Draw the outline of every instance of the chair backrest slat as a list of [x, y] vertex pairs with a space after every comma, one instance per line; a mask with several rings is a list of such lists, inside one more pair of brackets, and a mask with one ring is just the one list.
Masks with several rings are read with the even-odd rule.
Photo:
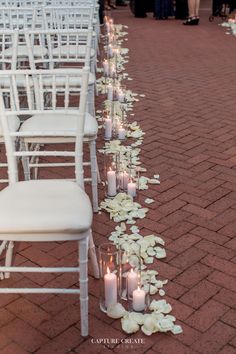
[[[74, 153], [75, 163], [76, 180], [79, 185], [83, 187], [83, 144], [84, 124], [87, 101], [88, 86], [89, 68], [85, 67], [82, 74], [82, 80], [80, 74], [76, 75], [75, 71], [68, 70], [18, 70], [12, 71], [10, 70], [0, 71], [0, 84], [5, 76], [10, 79], [10, 88], [5, 88], [0, 86], [0, 117], [3, 130], [8, 163], [9, 179], [10, 184], [18, 182], [17, 163], [16, 158], [20, 156], [24, 156], [24, 152], [20, 151], [16, 151], [16, 139], [26, 136], [35, 136], [35, 132], [31, 131], [19, 132], [11, 132], [9, 125], [11, 116], [20, 116], [24, 117], [39, 114], [43, 117], [51, 115], [56, 113], [58, 117], [62, 114], [68, 118], [70, 114], [76, 117], [76, 129], [73, 133], [75, 140], [75, 149]], [[55, 123], [55, 131], [51, 132], [51, 136], [62, 136], [64, 132], [57, 130], [57, 126]], [[50, 132], [36, 132], [38, 136], [48, 137]], [[39, 155], [50, 156], [50, 153], [45, 150]], [[6, 94], [9, 95], [10, 89], [11, 101], [5, 99]], [[80, 87], [74, 80], [82, 81]], [[70, 131], [66, 131], [65, 136], [70, 135]], [[57, 85], [57, 80], [60, 80], [60, 86]], [[61, 151], [57, 155], [59, 156], [63, 155]], [[69, 99], [73, 96], [73, 100]], [[31, 151], [28, 151], [29, 156]], [[34, 156], [35, 150], [32, 154]]]

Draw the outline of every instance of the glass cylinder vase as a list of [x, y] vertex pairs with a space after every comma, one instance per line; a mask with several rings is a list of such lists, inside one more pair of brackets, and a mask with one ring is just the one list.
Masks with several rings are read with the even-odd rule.
[[117, 175], [118, 168], [117, 165], [117, 156], [118, 155], [114, 154], [105, 153], [104, 156], [104, 171], [105, 181], [106, 191], [105, 193], [107, 198], [112, 198], [116, 196], [118, 190]]
[[114, 244], [110, 243], [104, 243], [99, 246], [99, 255], [100, 277], [100, 308], [103, 312], [107, 312], [108, 307], [118, 302], [119, 291], [120, 285], [120, 252]]
[[141, 267], [140, 246], [138, 243], [134, 242], [129, 243], [125, 242], [120, 245], [120, 250], [121, 254], [120, 255], [121, 262], [120, 269], [121, 267], [120, 274], [120, 295], [121, 299], [126, 300], [132, 297], [133, 291], [136, 290], [141, 279]]

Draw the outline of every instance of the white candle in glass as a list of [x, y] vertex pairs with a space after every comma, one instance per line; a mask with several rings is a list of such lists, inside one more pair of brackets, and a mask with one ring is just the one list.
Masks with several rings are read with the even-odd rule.
[[112, 78], [116, 76], [116, 69], [114, 65], [112, 65], [110, 71], [110, 77], [112, 77]]
[[137, 196], [136, 195], [136, 183], [131, 180], [128, 184], [127, 187], [127, 191], [128, 195], [132, 196], [133, 197]]
[[127, 190], [128, 182], [129, 178], [129, 174], [125, 171], [124, 172], [120, 172], [119, 175], [119, 180], [120, 188], [124, 190]]
[[120, 89], [119, 88], [118, 95], [118, 99], [120, 103], [123, 103], [124, 101], [124, 92]]
[[110, 82], [107, 87], [107, 99], [111, 101], [113, 100], [113, 86]]
[[112, 44], [109, 44], [108, 47], [108, 56], [111, 57], [113, 56], [113, 48]]
[[117, 278], [116, 274], [110, 272], [110, 270], [108, 266], [107, 268], [107, 275], [106, 273], [104, 277], [105, 295], [105, 305], [107, 308], [111, 305], [117, 303]]
[[109, 75], [109, 65], [108, 60], [105, 59], [103, 62], [103, 65], [104, 75], [107, 76]]
[[123, 140], [125, 139], [126, 135], [126, 131], [121, 124], [120, 127], [118, 129], [118, 139]]
[[136, 290], [138, 285], [138, 275], [133, 269], [132, 267], [131, 270], [128, 274], [127, 277], [127, 284], [128, 296], [132, 296], [134, 290]]
[[117, 191], [116, 190], [116, 175], [115, 171], [113, 171], [110, 167], [110, 169], [107, 173], [108, 192], [108, 196], [112, 197], [115, 196]]
[[134, 290], [133, 293], [133, 310], [139, 312], [144, 310], [145, 308], [145, 295], [146, 295], [144, 290], [140, 289], [140, 287], [137, 288], [139, 289]]
[[104, 121], [105, 131], [105, 139], [110, 140], [112, 136], [112, 121], [108, 116], [107, 119], [106, 117]]

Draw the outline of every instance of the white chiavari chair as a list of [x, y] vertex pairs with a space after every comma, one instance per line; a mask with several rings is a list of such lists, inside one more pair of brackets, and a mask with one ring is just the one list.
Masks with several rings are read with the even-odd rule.
[[93, 5], [87, 5], [85, 6], [80, 5], [78, 6], [58, 6], [52, 7], [54, 6], [48, 6], [43, 8], [44, 13], [44, 17], [47, 23], [47, 29], [89, 29], [92, 25], [94, 32], [94, 36], [95, 38], [93, 42], [93, 48], [95, 52], [95, 57], [94, 61], [96, 65], [95, 59], [97, 58], [97, 54], [99, 49], [98, 42], [99, 44], [99, 34], [97, 28], [97, 22], [95, 14], [95, 10]]
[[94, 8], [94, 15], [93, 22], [98, 39], [99, 39], [100, 31], [99, 11], [99, 5], [97, 1], [98, 0], [48, 0], [50, 1], [44, 0], [47, 1], [48, 5], [56, 7], [61, 6], [71, 7], [88, 6], [93, 6]]
[[[18, 40], [18, 32], [13, 30], [13, 31], [4, 30], [0, 32], [0, 70], [13, 70], [17, 68], [17, 64], [16, 49]], [[1, 158], [0, 165], [0, 183], [8, 183], [7, 172], [7, 163]], [[20, 124], [20, 119], [16, 115], [12, 115], [9, 120], [9, 127], [11, 131], [18, 131]], [[4, 155], [4, 144], [3, 131], [2, 126], [0, 121], [0, 148], [2, 151], [2, 155]], [[5, 87], [10, 85], [10, 81], [9, 77], [4, 77], [0, 84]], [[10, 94], [7, 96], [5, 96], [5, 100], [10, 100]], [[9, 55], [9, 49], [11, 49], [11, 55]], [[13, 47], [15, 50], [12, 50]]]
[[[47, 92], [51, 97], [51, 104], [46, 104], [43, 80], [49, 76], [58, 76], [52, 71], [4, 71], [0, 71], [0, 77], [10, 76], [11, 84], [8, 90], [1, 86], [0, 95], [0, 114], [7, 154], [10, 184], [0, 192], [0, 238], [3, 242], [0, 248], [1, 253], [6, 248], [5, 266], [0, 267], [1, 274], [7, 278], [11, 272], [56, 273], [78, 272], [80, 288], [0, 288], [0, 293], [39, 293], [80, 294], [81, 336], [88, 336], [88, 281], [87, 260], [88, 248], [90, 247], [95, 276], [99, 277], [98, 266], [91, 232], [92, 212], [90, 201], [83, 188], [83, 138], [88, 76], [89, 71], [87, 67], [83, 71], [83, 77], [79, 100], [74, 103], [74, 110], [69, 109], [71, 96], [68, 90], [68, 83], [73, 74], [66, 73], [65, 86], [61, 87], [60, 96], [60, 108], [57, 104], [58, 94], [55, 85], [55, 80], [52, 88]], [[56, 241], [77, 241], [79, 249], [79, 263], [77, 267], [12, 267], [13, 242], [54, 242]], [[49, 180], [19, 181], [19, 174], [17, 160], [20, 156], [26, 158], [37, 155], [44, 158], [59, 157], [66, 158], [70, 157], [74, 159], [75, 167], [76, 182], [65, 180]], [[52, 150], [34, 151], [16, 150], [16, 139], [27, 139], [31, 136], [45, 139], [53, 133], [62, 137], [69, 138], [73, 137], [75, 144], [73, 151], [56, 151]], [[52, 131], [48, 131], [20, 129], [19, 132], [12, 132], [9, 125], [9, 117], [16, 115], [29, 115], [34, 116], [38, 114], [49, 117], [57, 117]], [[66, 119], [71, 117], [75, 128], [71, 130], [56, 120], [61, 115], [67, 115]], [[24, 87], [19, 89], [16, 83], [18, 75], [24, 76], [25, 82]], [[27, 102], [22, 105], [19, 94], [24, 88]], [[5, 101], [5, 95], [10, 90], [11, 97], [10, 107]], [[29, 82], [33, 81], [33, 87]]]
[[15, 7], [0, 7], [0, 29], [8, 29], [12, 30], [17, 29], [24, 29], [29, 28], [27, 29], [45, 28], [46, 25], [44, 17], [44, 13], [41, 8], [31, 7]]
[[[75, 77], [70, 80], [70, 84], [81, 86], [81, 76], [78, 75], [81, 73], [81, 67], [89, 65], [90, 58], [89, 51], [90, 53], [92, 31], [82, 30], [47, 30], [45, 31], [26, 31], [25, 36], [29, 53], [30, 68], [33, 69], [40, 67], [54, 69], [55, 71], [62, 72], [68, 69], [75, 72]], [[94, 94], [95, 76], [91, 72], [89, 76], [88, 103], [88, 110], [85, 117], [85, 123], [84, 142], [88, 143], [89, 147], [89, 160], [83, 163], [89, 167], [90, 167], [90, 177], [85, 177], [85, 181], [91, 183], [92, 189], [93, 211], [98, 212], [98, 184], [99, 174], [96, 153], [96, 143], [98, 128], [97, 122], [95, 118]], [[46, 43], [48, 50], [48, 56], [44, 56], [36, 60], [30, 48], [41, 38]], [[64, 77], [56, 76], [56, 88], [63, 83]], [[81, 53], [79, 48], [80, 44], [86, 48], [86, 54], [84, 48]], [[48, 77], [47, 85], [53, 85]], [[37, 169], [41, 166], [37, 166], [35, 176], [37, 176]], [[33, 163], [29, 166], [33, 169]], [[67, 51], [63, 50], [66, 45]], [[57, 48], [57, 52], [53, 51]], [[28, 176], [28, 170], [26, 174]]]

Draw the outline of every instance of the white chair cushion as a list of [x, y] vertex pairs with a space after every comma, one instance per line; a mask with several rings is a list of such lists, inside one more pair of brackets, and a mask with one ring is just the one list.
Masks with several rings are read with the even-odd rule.
[[[17, 131], [19, 129], [20, 123], [20, 119], [16, 116], [10, 116], [8, 117], [9, 121], [9, 128], [13, 133], [13, 131]], [[2, 127], [1, 122], [0, 120], [0, 137], [4, 136], [3, 135]]]
[[0, 234], [3, 233], [53, 233], [60, 232], [73, 233], [86, 231], [91, 227], [92, 219], [92, 210], [90, 201], [87, 195], [75, 182], [63, 180], [34, 180], [21, 182], [8, 186], [0, 192]]
[[[6, 76], [0, 78], [0, 86], [3, 88], [9, 88], [10, 86], [11, 80], [9, 76], [8, 77]], [[20, 87], [26, 87], [26, 83], [25, 76], [23, 76], [17, 75], [17, 80], [16, 78], [17, 86]], [[33, 86], [33, 81], [30, 77], [29, 80], [29, 85]]]
[[[77, 116], [73, 114], [68, 113], [68, 114], [57, 112], [59, 113], [45, 114], [37, 114], [27, 119], [22, 125], [20, 129], [21, 132], [39, 132], [39, 137], [42, 132], [72, 132], [76, 132], [76, 128]], [[85, 122], [84, 136], [89, 137], [97, 135], [98, 129], [98, 125], [96, 119], [88, 113], [86, 113]], [[56, 133], [51, 135], [56, 137]]]
[[[81, 86], [82, 84], [82, 79], [81, 81], [82, 75], [82, 69], [78, 68], [54, 68], [56, 74], [57, 71], [62, 72], [63, 69], [64, 69], [64, 74], [66, 74], [66, 70], [68, 69], [70, 72], [71, 73], [75, 72], [75, 77], [70, 76], [69, 79], [69, 86]], [[58, 86], [63, 85], [61, 86], [65, 86], [66, 81], [66, 77], [57, 75], [56, 78], [56, 85]], [[45, 76], [43, 79], [44, 84], [50, 86], [52, 85], [52, 79], [51, 75], [50, 77]], [[95, 75], [90, 72], [89, 75], [89, 85], [94, 85], [95, 83]], [[81, 73], [81, 76], [78, 76], [78, 74], [80, 75]]]
[[[62, 45], [59, 47], [57, 47], [52, 50], [52, 53], [53, 57], [58, 57], [64, 56], [66, 60], [67, 56], [71, 57], [76, 57], [74, 58], [81, 57], [85, 57], [86, 51], [86, 45], [79, 45], [81, 46], [73, 45]], [[94, 57], [95, 53], [95, 51], [92, 47], [90, 50], [90, 57]]]
[[[32, 48], [33, 54], [36, 57], [40, 57], [45, 56], [48, 52], [47, 48], [44, 47], [39, 45], [34, 45], [30, 48]], [[28, 55], [28, 50], [26, 45], [19, 45], [17, 49], [17, 56], [20, 57], [27, 57]], [[12, 57], [13, 53], [13, 48], [11, 47], [7, 49], [4, 52], [5, 57]]]

